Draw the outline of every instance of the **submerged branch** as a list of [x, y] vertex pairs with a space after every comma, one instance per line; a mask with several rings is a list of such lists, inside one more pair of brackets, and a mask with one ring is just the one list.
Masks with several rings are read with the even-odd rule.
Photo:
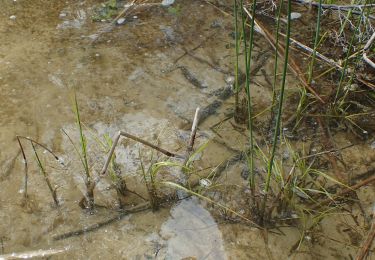
[[120, 220], [124, 217], [132, 213], [135, 213], [147, 210], [151, 208], [151, 203], [147, 202], [135, 206], [125, 210], [125, 211], [116, 216], [109, 219], [84, 228], [82, 229], [69, 232], [63, 234], [57, 235], [53, 237], [53, 240], [58, 241], [56, 240], [61, 240], [76, 236], [82, 235], [100, 229], [100, 228], [108, 225]]
[[367, 237], [363, 243], [361, 248], [356, 258], [356, 260], [361, 260], [365, 259], [367, 254], [375, 237], [375, 204], [373, 205], [372, 216], [372, 223]]

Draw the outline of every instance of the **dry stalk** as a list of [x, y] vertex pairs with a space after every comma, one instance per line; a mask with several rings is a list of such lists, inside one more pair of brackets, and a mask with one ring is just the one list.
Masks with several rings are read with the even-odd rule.
[[[361, 11], [353, 10], [354, 9], [372, 8], [375, 7], [375, 4], [371, 4], [347, 5], [325, 4], [321, 4], [321, 8], [326, 9], [334, 10], [339, 11], [351, 11], [352, 14], [361, 15], [363, 15]], [[307, 5], [312, 6], [319, 6], [319, 3], [317, 2], [312, 1], [308, 0], [293, 0], [298, 3]], [[375, 19], [375, 16], [371, 15], [369, 15], [368, 18]]]
[[349, 187], [334, 195], [333, 198], [329, 198], [320, 202], [318, 206], [317, 204], [313, 209], [317, 209], [322, 206], [331, 202], [334, 202], [334, 200], [345, 195], [358, 189], [363, 186], [364, 186], [373, 182], [375, 182], [375, 176], [372, 176], [354, 185]]
[[367, 51], [369, 50], [371, 45], [375, 39], [375, 32], [374, 32], [366, 44], [363, 50], [363, 58], [365, 62], [375, 69], [375, 63], [371, 60], [369, 59], [367, 55]]
[[123, 131], [119, 131], [117, 135], [115, 136], [111, 149], [103, 167], [100, 173], [100, 177], [101, 176], [105, 175], [106, 172], [115, 149], [118, 143], [121, 136], [123, 136], [150, 147], [164, 154], [169, 157], [172, 157], [183, 158], [183, 156], [177, 154], [166, 150], [147, 141]]
[[[295, 61], [291, 56], [289, 59], [288, 67], [299, 80], [302, 84], [304, 88], [305, 88], [315, 96], [320, 102], [324, 104], [326, 103], [317, 93], [307, 82], [307, 81], [304, 76], [304, 74], [299, 67]], [[285, 51], [284, 47], [280, 44], [276, 47], [276, 41], [275, 39], [269, 31], [262, 24], [259, 20], [255, 19], [254, 21], [255, 27], [254, 29], [263, 36], [265, 37], [268, 42], [269, 42], [273, 49], [278, 49], [278, 54], [281, 58], [285, 55]], [[253, 18], [251, 14], [247, 9], [246, 7], [243, 7], [244, 10], [251, 20]]]
[[27, 140], [31, 142], [32, 146], [37, 145], [41, 147], [51, 154], [63, 167], [64, 165], [64, 164], [62, 160], [50, 149], [45, 145], [38, 142], [28, 137], [17, 135], [16, 137], [22, 154], [24, 167], [24, 199], [28, 198], [27, 197], [28, 179], [28, 165], [26, 157], [25, 151], [22, 145], [21, 139], [23, 139]]
[[366, 255], [367, 255], [373, 241], [375, 237], [375, 204], [373, 205], [372, 216], [372, 222], [371, 227], [369, 231], [368, 235], [366, 239], [363, 243], [361, 249], [360, 249], [356, 258], [356, 260], [361, 260], [365, 259]]
[[[343, 67], [338, 64], [339, 63], [325, 56], [317, 51], [315, 53], [316, 57], [330, 65], [337, 68], [339, 71], [343, 70]], [[290, 41], [297, 46], [307, 52], [311, 54], [315, 51], [311, 48], [296, 40], [292, 38], [290, 38]], [[284, 37], [286, 37], [286, 35], [280, 32], [278, 33]]]
[[76, 236], [82, 235], [99, 229], [102, 227], [106, 226], [120, 220], [124, 217], [132, 213], [134, 213], [147, 210], [151, 208], [151, 206], [149, 202], [145, 202], [145, 203], [140, 204], [130, 208], [124, 210], [124, 212], [120, 213], [120, 214], [114, 217], [109, 219], [84, 228], [82, 229], [69, 232], [63, 234], [57, 235], [53, 237], [53, 240], [61, 240]]

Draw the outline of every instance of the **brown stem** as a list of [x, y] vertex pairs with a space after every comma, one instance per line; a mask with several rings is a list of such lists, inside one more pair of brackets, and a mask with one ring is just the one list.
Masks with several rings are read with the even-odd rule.
[[123, 131], [119, 131], [114, 140], [110, 151], [106, 161], [100, 174], [100, 175], [104, 175], [106, 172], [113, 154], [119, 140], [121, 136], [123, 136], [131, 139], [135, 141], [139, 142], [156, 150], [170, 157], [182, 157], [183, 159], [183, 156], [177, 154], [172, 152], [170, 152], [151, 143], [135, 136], [127, 133]]
[[372, 176], [348, 188], [343, 190], [337, 194], [331, 199], [330, 198], [323, 201], [318, 205], [312, 208], [315, 209], [316, 209], [323, 205], [328, 204], [334, 200], [336, 198], [340, 197], [356, 190], [363, 186], [364, 186], [375, 181], [375, 176]]
[[[28, 137], [17, 135], [16, 138], [17, 138], [19, 143], [20, 143], [20, 139], [25, 139], [41, 147], [51, 154], [57, 161], [59, 161], [60, 164], [64, 165], [63, 163], [57, 155], [50, 149], [45, 145], [38, 142]], [[23, 150], [22, 148], [21, 150]]]
[[373, 205], [373, 209], [372, 216], [373, 214], [372, 224], [370, 230], [366, 239], [363, 243], [361, 249], [360, 249], [356, 258], [356, 260], [361, 260], [365, 259], [366, 255], [367, 255], [373, 241], [375, 237], [375, 205]]
[[146, 202], [125, 210], [125, 211], [121, 213], [117, 216], [109, 219], [105, 221], [100, 222], [88, 227], [79, 230], [73, 231], [59, 235], [54, 236], [52, 240], [60, 240], [84, 234], [94, 231], [102, 227], [110, 224], [119, 220], [120, 220], [127, 215], [138, 212], [146, 210], [148, 210], [151, 206], [149, 202]]
[[52, 185], [49, 179], [49, 177], [42, 164], [38, 154], [35, 147], [34, 143], [31, 141], [30, 141], [38, 164], [39, 168], [43, 175], [47, 185], [51, 193], [51, 194], [56, 206], [58, 207], [59, 205], [58, 199], [57, 198], [56, 189], [53, 189]]
[[[289, 62], [288, 64], [289, 68], [298, 79], [299, 79], [303, 86], [305, 88], [317, 98], [322, 104], [326, 103], [308, 83], [304, 76], [304, 74], [299, 67], [295, 61], [292, 57], [289, 57]], [[259, 20], [255, 19], [254, 21], [255, 27], [255, 31], [256, 31], [266, 38], [267, 41], [269, 42], [273, 49], [276, 49], [276, 40], [274, 37]], [[277, 47], [279, 56], [282, 57], [285, 55], [285, 49], [280, 43]], [[244, 7], [243, 8], [244, 10], [251, 20], [253, 18], [250, 12]]]

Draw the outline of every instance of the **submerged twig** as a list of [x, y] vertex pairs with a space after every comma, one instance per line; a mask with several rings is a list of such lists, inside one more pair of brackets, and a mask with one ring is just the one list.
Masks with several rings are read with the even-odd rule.
[[[256, 19], [255, 19], [247, 9], [247, 8], [243, 7], [243, 9], [249, 17], [250, 19], [254, 19], [255, 30], [265, 37], [272, 47], [274, 49], [278, 48], [278, 50], [277, 54], [282, 58], [285, 54], [285, 48], [279, 44], [279, 46], [276, 46], [276, 41], [270, 32]], [[302, 84], [304, 88], [305, 88], [310, 92], [322, 103], [326, 103], [319, 95], [307, 82], [304, 76], [304, 75], [292, 57], [289, 58], [288, 66], [289, 68]]]
[[[327, 57], [317, 51], [315, 51], [315, 55], [321, 60], [334, 67], [341, 71], [342, 70], [343, 70], [342, 66], [340, 66], [338, 62], [334, 61], [334, 60]], [[296, 40], [292, 38], [290, 38], [290, 41], [297, 46], [307, 52], [312, 54], [314, 51], [313, 49]], [[286, 37], [286, 35], [280, 32], [278, 33], [284, 37]]]
[[49, 189], [53, 198], [54, 202], [56, 206], [59, 206], [59, 204], [56, 193], [56, 189], [53, 189], [50, 181], [46, 171], [45, 170], [42, 164], [38, 154], [35, 147], [33, 143], [31, 142], [32, 147], [38, 164], [39, 168], [43, 175]]
[[28, 175], [28, 165], [25, 153], [19, 136], [16, 137], [20, 147], [21, 152], [23, 157], [24, 171], [24, 199], [28, 198], [27, 197], [27, 193]]
[[364, 186], [373, 182], [375, 182], [375, 176], [372, 176], [354, 185], [347, 188], [336, 194], [331, 198], [327, 198], [327, 199], [322, 201], [317, 205], [312, 209], [316, 209], [326, 204], [329, 204], [330, 202], [334, 202], [334, 199], [337, 198], [341, 197], [360, 188], [360, 187]]
[[125, 211], [116, 216], [109, 219], [84, 228], [82, 229], [69, 232], [63, 234], [57, 235], [53, 237], [53, 240], [61, 240], [76, 236], [82, 235], [99, 229], [100, 228], [108, 225], [112, 223], [120, 220], [124, 217], [132, 213], [134, 213], [150, 209], [152, 205], [148, 202], [147, 202], [135, 206], [125, 210]]
[[49, 148], [45, 145], [39, 142], [34, 140], [29, 137], [17, 135], [16, 137], [19, 143], [20, 143], [20, 139], [25, 139], [41, 147], [51, 154], [60, 164], [64, 166], [64, 164], [62, 160]]
[[373, 205], [372, 214], [372, 222], [371, 227], [369, 231], [368, 235], [366, 239], [363, 243], [361, 249], [360, 249], [356, 258], [356, 260], [361, 260], [365, 259], [365, 258], [368, 253], [370, 247], [375, 237], [375, 204]]
[[35, 144], [41, 147], [51, 154], [63, 167], [64, 165], [63, 161], [53, 152], [53, 151], [43, 144], [40, 143], [28, 137], [17, 135], [16, 137], [22, 154], [24, 167], [24, 196], [25, 200], [27, 197], [28, 177], [28, 165], [24, 148], [23, 147], [21, 141], [21, 139], [24, 139], [30, 141], [34, 149], [34, 144]]

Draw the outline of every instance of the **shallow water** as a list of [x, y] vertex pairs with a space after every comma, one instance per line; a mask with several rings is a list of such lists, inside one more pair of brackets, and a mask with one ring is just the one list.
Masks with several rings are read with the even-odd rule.
[[[1, 89], [0, 132], [0, 239], [0, 255], [44, 249], [65, 249], [50, 258], [73, 259], [121, 258], [132, 259], [240, 259], [287, 258], [291, 247], [301, 238], [297, 228], [289, 227], [280, 228], [285, 235], [269, 233], [267, 247], [261, 231], [246, 224], [228, 222], [220, 218], [220, 214], [212, 215], [212, 208], [194, 198], [172, 203], [155, 212], [147, 211], [131, 214], [94, 232], [58, 241], [53, 241], [53, 236], [83, 228], [118, 215], [113, 208], [118, 203], [109, 179], [102, 179], [96, 190], [96, 202], [113, 209], [98, 208], [92, 216], [77, 206], [84, 192], [83, 172], [74, 148], [61, 129], [78, 143], [78, 134], [72, 109], [72, 94], [74, 89], [77, 94], [82, 120], [92, 133], [87, 132], [89, 161], [93, 171], [99, 171], [104, 163], [105, 153], [96, 139], [106, 134], [113, 137], [117, 131], [123, 130], [143, 138], [171, 151], [183, 153], [189, 136], [191, 121], [197, 106], [202, 108], [206, 116], [200, 125], [196, 146], [216, 136], [210, 127], [230, 114], [234, 101], [225, 95], [231, 87], [233, 62], [232, 18], [204, 1], [177, 1], [178, 13], [159, 6], [138, 9], [122, 26], [90, 21], [98, 1], [53, 2], [45, 0], [32, 1], [20, 0], [0, 0], [0, 85]], [[43, 178], [37, 168], [30, 145], [24, 141], [29, 167], [28, 191], [31, 204], [27, 207], [22, 206], [23, 170], [22, 158], [15, 138], [16, 134], [28, 136], [50, 147], [64, 160], [65, 168], [43, 153], [43, 161], [47, 166], [53, 184], [58, 187], [57, 192], [61, 207], [55, 208]], [[147, 165], [154, 153], [142, 145], [123, 139], [116, 151], [116, 159], [131, 189], [147, 196], [139, 171], [141, 156]], [[224, 124], [221, 128], [219, 141], [213, 141], [201, 157], [200, 169], [218, 165], [231, 156], [234, 149], [241, 149], [247, 141], [246, 137]], [[317, 248], [320, 254], [330, 259], [355, 253], [357, 248], [349, 242], [345, 252], [340, 251], [342, 244], [326, 240], [325, 244], [307, 244], [305, 253], [296, 254], [297, 259], [313, 259]], [[263, 112], [271, 98], [271, 89], [264, 74], [259, 72], [254, 87], [255, 113]], [[264, 39], [259, 38], [254, 52], [260, 56], [258, 62], [266, 72], [272, 71], [272, 60], [269, 47]], [[243, 169], [237, 165], [226, 174], [232, 185], [247, 184], [240, 174]], [[129, 205], [144, 202], [135, 196], [128, 200]], [[176, 173], [165, 177], [176, 181], [180, 176]], [[265, 117], [259, 119], [260, 126], [269, 119]], [[288, 82], [292, 86], [297, 84], [293, 78]], [[332, 235], [340, 237], [340, 230]]]

